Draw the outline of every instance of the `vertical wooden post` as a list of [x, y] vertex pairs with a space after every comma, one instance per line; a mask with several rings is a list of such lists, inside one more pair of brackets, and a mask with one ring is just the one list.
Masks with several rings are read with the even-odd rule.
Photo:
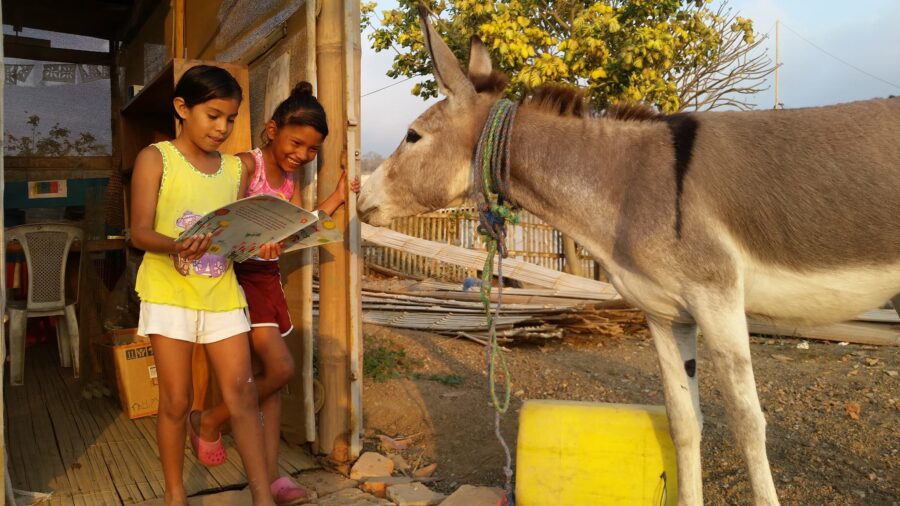
[[[3, 475], [4, 493], [0, 495], [0, 506], [4, 506], [8, 500], [10, 504], [15, 504], [11, 481], [8, 469], [4, 419], [5, 421], [5, 400], [2, 385], [0, 385], [0, 471]], [[0, 250], [0, 284], [3, 288], [0, 292], [0, 314], [4, 315], [4, 321], [6, 317], [6, 283], [5, 226], [2, 214], [0, 214], [0, 242], [3, 246]], [[0, 151], [0, 209], [4, 205], [3, 198], [5, 183], [4, 163], [5, 147]], [[0, 132], [4, 132], [4, 88], [5, 78], [0, 83]], [[6, 351], [5, 320], [0, 326], [0, 357], [6, 357]], [[5, 360], [0, 360], [0, 382], [4, 376]], [[0, 61], [3, 61], [3, 48], [0, 44]], [[2, 10], [0, 10], [0, 24], [2, 24]]]
[[174, 58], [186, 58], [185, 43], [185, 0], [173, 0], [174, 21], [173, 34], [173, 44], [172, 46]]
[[[359, 451], [359, 428], [361, 424], [359, 358], [359, 314], [359, 277], [358, 266], [359, 226], [355, 218], [355, 196], [348, 196], [346, 205], [332, 216], [345, 237], [344, 242], [320, 247], [319, 370], [325, 393], [325, 401], [320, 417], [318, 446], [322, 452], [331, 453], [337, 441], [346, 441], [351, 456]], [[331, 1], [323, 2], [317, 22], [316, 52], [319, 82], [329, 84], [319, 89], [319, 99], [328, 114], [330, 132], [320, 151], [320, 171], [318, 181], [318, 198], [325, 199], [334, 189], [343, 169], [347, 169], [349, 179], [358, 173], [358, 117], [359, 0]]]
[[[300, 369], [303, 379], [303, 397], [306, 439], [310, 442], [316, 441], [317, 433], [313, 383], [314, 379], [313, 348], [314, 339], [313, 324], [313, 285], [314, 257], [312, 248], [306, 248], [301, 253], [301, 263], [300, 276], [302, 280], [303, 300], [301, 311], [300, 327], [303, 358]], [[317, 1], [307, 0], [306, 6], [307, 61], [306, 66], [307, 78], [318, 96], [316, 52], [317, 36], [316, 20]], [[304, 165], [303, 178], [302, 203], [306, 209], [315, 208], [316, 194], [317, 161]]]
[[[363, 352], [361, 290], [362, 261], [361, 256], [361, 226], [357, 215], [356, 195], [351, 192], [347, 196], [346, 207], [348, 224], [346, 238], [349, 250], [348, 269], [349, 282], [347, 289], [348, 304], [347, 308], [349, 328], [348, 332], [350, 361], [350, 455], [354, 458], [360, 455], [362, 448], [361, 436], [363, 431], [362, 408], [362, 370]], [[344, 23], [345, 75], [346, 89], [345, 98], [347, 110], [347, 151], [346, 166], [350, 182], [361, 173], [361, 134], [360, 123], [361, 79], [360, 0], [344, 0]]]
[[[296, 374], [288, 385], [290, 393], [282, 398], [290, 403], [284, 405], [282, 416], [282, 435], [289, 441], [297, 443], [316, 443], [317, 436], [315, 412], [313, 358], [314, 339], [313, 324], [313, 292], [314, 248], [308, 248], [281, 257], [282, 276], [285, 281], [284, 289], [294, 328], [287, 340], [291, 353], [295, 360]], [[301, 76], [292, 75], [285, 92], [286, 97], [295, 83], [301, 79], [312, 83], [313, 91], [317, 95], [316, 34], [316, 1], [310, 1], [305, 3], [304, 24], [306, 48], [305, 63]], [[316, 206], [316, 178], [318, 159], [304, 165], [297, 181], [299, 185], [294, 190], [300, 192], [302, 208], [313, 210]], [[314, 451], [319, 448], [314, 444]]]
[[578, 247], [573, 239], [566, 235], [562, 235], [563, 243], [564, 271], [567, 273], [577, 276], [584, 276], [584, 270], [578, 250]]

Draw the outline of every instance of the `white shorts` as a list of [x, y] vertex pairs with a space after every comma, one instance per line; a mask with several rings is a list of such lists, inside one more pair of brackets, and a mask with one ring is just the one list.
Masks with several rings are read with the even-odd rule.
[[147, 336], [153, 334], [184, 341], [201, 344], [211, 344], [239, 334], [249, 332], [250, 326], [245, 308], [219, 312], [197, 310], [169, 305], [141, 302], [138, 335]]

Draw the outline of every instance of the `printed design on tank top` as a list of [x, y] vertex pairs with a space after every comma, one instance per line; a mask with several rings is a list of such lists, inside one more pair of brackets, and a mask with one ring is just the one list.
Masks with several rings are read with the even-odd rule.
[[[183, 276], [187, 276], [193, 268], [194, 274], [216, 278], [221, 276], [226, 272], [228, 265], [227, 260], [222, 256], [209, 253], [205, 253], [200, 259], [192, 261], [183, 260], [177, 255], [171, 255], [173, 259], [176, 270]], [[184, 230], [188, 229], [203, 216], [187, 210], [176, 222], [176, 226]]]

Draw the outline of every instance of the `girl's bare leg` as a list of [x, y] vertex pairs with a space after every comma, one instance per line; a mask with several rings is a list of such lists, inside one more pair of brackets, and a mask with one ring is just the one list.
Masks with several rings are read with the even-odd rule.
[[183, 466], [186, 431], [185, 421], [190, 409], [192, 398], [191, 358], [194, 344], [158, 335], [150, 335], [159, 381], [159, 408], [157, 422], [157, 441], [165, 481], [164, 504], [168, 506], [188, 505], [183, 482]]
[[280, 444], [282, 403], [281, 398], [281, 390], [294, 375], [294, 363], [284, 339], [276, 327], [256, 327], [251, 334], [251, 340], [254, 350], [262, 364], [262, 372], [257, 378], [260, 394], [260, 408], [263, 414], [265, 440], [267, 455], [267, 464], [270, 482], [279, 478], [278, 455]]
[[266, 458], [256, 385], [253, 379], [250, 357], [250, 348], [246, 334], [241, 334], [205, 346], [206, 350], [221, 389], [224, 401], [231, 415], [234, 439], [245, 469], [255, 506], [270, 506], [274, 504], [270, 490], [270, 482], [267, 477]]
[[[254, 327], [251, 331], [251, 341], [254, 352], [261, 362], [262, 372], [255, 378], [264, 425], [263, 429], [264, 433], [269, 482], [274, 481], [279, 477], [278, 466], [278, 452], [280, 444], [281, 400], [280, 392], [294, 374], [294, 363], [284, 339], [276, 327]], [[201, 418], [200, 435], [204, 440], [213, 441], [218, 437], [220, 427], [232, 416], [224, 403], [203, 412]]]

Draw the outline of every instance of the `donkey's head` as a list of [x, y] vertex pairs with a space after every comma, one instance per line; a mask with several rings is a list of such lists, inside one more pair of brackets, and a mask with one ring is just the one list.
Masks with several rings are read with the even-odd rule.
[[427, 18], [427, 12], [420, 5], [419, 14], [423, 35], [433, 63], [433, 73], [441, 92], [446, 98], [428, 109], [411, 124], [402, 143], [377, 169], [362, 188], [358, 203], [358, 210], [365, 221], [378, 225], [388, 225], [392, 219], [460, 204], [466, 199], [471, 188], [471, 161], [480, 132], [491, 106], [500, 96], [506, 82], [505, 77], [493, 71], [487, 50], [478, 38], [472, 38], [468, 77], [461, 69], [460, 64], [447, 45], [434, 30]]

